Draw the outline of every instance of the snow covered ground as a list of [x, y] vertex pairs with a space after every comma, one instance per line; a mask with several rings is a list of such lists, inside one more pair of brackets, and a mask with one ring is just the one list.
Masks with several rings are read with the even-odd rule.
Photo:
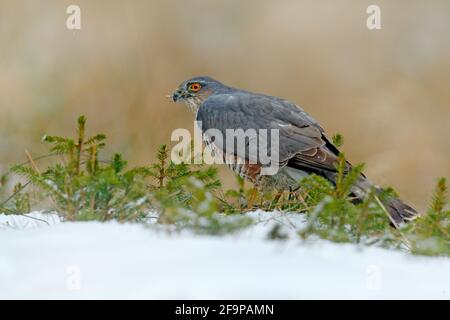
[[415, 257], [402, 252], [373, 248], [359, 248], [353, 245], [336, 244], [322, 241], [312, 244], [306, 244], [295, 238], [287, 241], [266, 241], [268, 231], [274, 223], [281, 223], [287, 226], [294, 226], [303, 222], [301, 216], [276, 213], [253, 212], [252, 216], [259, 221], [255, 226], [233, 235], [220, 237], [200, 236], [188, 232], [170, 233], [155, 226], [128, 224], [87, 222], [63, 223], [54, 215], [31, 214], [32, 218], [0, 215], [0, 298], [51, 299], [109, 298], [140, 299], [255, 299], [370, 298], [427, 298], [450, 299], [450, 258]]

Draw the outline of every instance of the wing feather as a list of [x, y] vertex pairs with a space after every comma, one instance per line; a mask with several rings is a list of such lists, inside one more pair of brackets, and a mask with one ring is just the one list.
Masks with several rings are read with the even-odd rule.
[[[197, 121], [201, 121], [203, 133], [209, 129], [217, 129], [223, 134], [224, 141], [215, 146], [224, 150], [226, 145], [226, 129], [241, 129], [245, 131], [252, 129], [257, 131], [261, 129], [279, 129], [279, 153], [280, 165], [286, 165], [296, 167], [305, 167], [315, 170], [322, 170], [335, 171], [338, 151], [325, 136], [323, 130], [315, 119], [314, 119], [302, 109], [289, 101], [274, 97], [238, 91], [234, 93], [213, 95], [206, 99], [197, 112]], [[232, 152], [241, 158], [249, 159], [249, 153], [256, 151], [249, 146], [250, 142], [245, 145], [245, 149], [236, 146]]]

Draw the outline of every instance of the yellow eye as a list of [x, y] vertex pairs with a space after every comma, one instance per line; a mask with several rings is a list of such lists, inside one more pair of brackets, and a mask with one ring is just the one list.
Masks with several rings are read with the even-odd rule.
[[200, 90], [201, 89], [201, 85], [198, 83], [194, 83], [189, 85], [189, 90], [195, 92]]

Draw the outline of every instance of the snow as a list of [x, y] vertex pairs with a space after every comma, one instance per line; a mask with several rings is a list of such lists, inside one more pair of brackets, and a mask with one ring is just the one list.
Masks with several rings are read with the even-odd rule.
[[[367, 248], [321, 241], [306, 244], [295, 237], [295, 228], [303, 223], [302, 216], [291, 214], [254, 212], [250, 214], [259, 223], [234, 235], [222, 236], [201, 236], [188, 232], [169, 232], [163, 227], [152, 225], [87, 222], [61, 222], [56, 215], [33, 213], [29, 217], [0, 215], [0, 299], [121, 299], [310, 299], [317, 298], [396, 299], [401, 298], [450, 299], [450, 259], [412, 256], [402, 252], [377, 248]], [[286, 241], [267, 240], [267, 234], [275, 222], [288, 227], [290, 239]]]

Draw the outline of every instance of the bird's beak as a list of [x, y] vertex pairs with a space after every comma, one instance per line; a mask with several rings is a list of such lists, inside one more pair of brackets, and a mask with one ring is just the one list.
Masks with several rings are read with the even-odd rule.
[[171, 97], [173, 101], [173, 102], [177, 102], [182, 95], [182, 94], [181, 90], [177, 89], [172, 95]]

